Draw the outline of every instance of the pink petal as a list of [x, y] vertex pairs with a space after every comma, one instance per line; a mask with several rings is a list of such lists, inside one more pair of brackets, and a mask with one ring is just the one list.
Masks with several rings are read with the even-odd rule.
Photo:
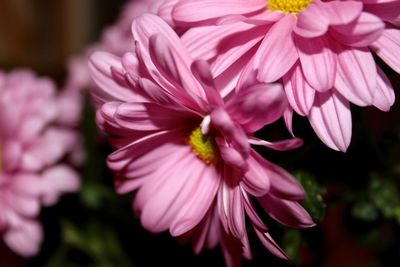
[[[152, 232], [160, 232], [169, 228], [181, 210], [185, 209], [188, 201], [193, 197], [192, 194], [198, 184], [197, 182], [202, 178], [201, 173], [206, 165], [189, 150], [185, 157], [180, 160], [177, 164], [168, 170], [164, 170], [163, 174], [159, 173], [159, 177], [155, 180], [149, 181], [139, 190], [136, 203], [143, 203], [143, 206], [134, 205], [136, 209], [140, 209], [141, 222], [146, 229]], [[198, 223], [207, 210], [212, 200], [212, 195], [210, 195], [211, 199], [203, 199], [205, 206], [199, 212], [198, 217], [194, 218]], [[198, 174], [193, 178], [194, 172]], [[147, 199], [147, 201], [140, 200], [143, 198]], [[216, 192], [216, 186], [212, 190]]]
[[119, 84], [114, 80], [113, 75], [112, 69], [113, 69], [121, 73], [124, 73], [120, 58], [104, 52], [97, 52], [92, 54], [89, 61], [89, 68], [91, 72], [91, 76], [99, 87], [94, 88], [93, 93], [95, 96], [97, 101], [101, 104], [108, 101], [117, 100], [135, 100], [135, 94], [128, 88], [124, 85]]
[[249, 138], [249, 143], [253, 145], [259, 145], [263, 146], [279, 151], [285, 151], [294, 149], [299, 147], [303, 144], [303, 140], [299, 138], [295, 138], [284, 140], [274, 142], [270, 142], [253, 137]]
[[276, 243], [272, 238], [268, 232], [262, 232], [255, 228], [255, 231], [258, 237], [262, 243], [271, 253], [280, 258], [286, 260], [288, 260], [288, 256], [286, 254]]
[[24, 257], [31, 257], [35, 255], [39, 252], [41, 241], [42, 243], [42, 237], [43, 235], [41, 226], [37, 222], [31, 221], [20, 222], [20, 224], [18, 227], [12, 228], [5, 232], [3, 237], [6, 244], [15, 252], [20, 255]]
[[266, 5], [263, 0], [221, 0], [217, 1], [211, 0], [185, 0], [179, 2], [176, 6], [173, 12], [173, 17], [175, 21], [182, 22], [193, 22], [206, 20], [220, 17], [225, 15], [240, 14], [244, 14], [253, 12], [265, 7]]
[[215, 107], [219, 106], [223, 106], [223, 101], [218, 91], [216, 90], [215, 83], [210, 70], [210, 66], [206, 61], [202, 60], [197, 60], [192, 64], [191, 69], [193, 74], [197, 80], [201, 84], [206, 96], [208, 102], [211, 106]]
[[398, 73], [400, 73], [400, 31], [395, 28], [389, 28], [384, 30], [382, 36], [376, 41], [371, 45], [372, 48], [378, 56], [382, 58], [385, 62], [387, 64], [394, 70]]
[[299, 114], [303, 116], [307, 116], [314, 102], [315, 90], [309, 85], [304, 76], [299, 65], [300, 64], [296, 64], [288, 74], [283, 77], [283, 81], [286, 94], [288, 102], [289, 102], [291, 107]]
[[384, 1], [377, 0], [375, 1], [371, 1], [367, 3], [369, 4], [364, 4], [364, 11], [371, 13], [379, 17], [383, 20], [388, 22], [392, 22], [394, 20], [398, 19], [400, 15], [400, 2], [396, 0]]
[[298, 48], [299, 57], [304, 76], [311, 87], [320, 92], [326, 91], [332, 88], [334, 84], [336, 73], [336, 64], [337, 60], [336, 55], [331, 49], [329, 42], [328, 37], [324, 37], [309, 39], [305, 39], [295, 34], [295, 42]]
[[361, 106], [372, 105], [374, 95], [376, 88], [377, 72], [375, 62], [372, 55], [368, 49], [348, 49], [344, 48], [338, 55], [338, 66], [335, 87], [337, 91], [343, 95], [346, 99], [355, 104]]
[[373, 105], [383, 111], [389, 111], [390, 107], [394, 104], [395, 98], [395, 94], [393, 89], [389, 80], [383, 71], [378, 67], [377, 87], [375, 92], [373, 101]]
[[[190, 114], [179, 109], [174, 109], [152, 103], [147, 103], [133, 102], [131, 103], [123, 103], [118, 106], [114, 112], [114, 121], [122, 127], [136, 131], [149, 131], [171, 129], [175, 129], [184, 126], [194, 117]], [[102, 108], [103, 110], [107, 108], [107, 103]]]
[[244, 189], [245, 191], [254, 196], [260, 196], [265, 194], [269, 191], [270, 185], [270, 181], [263, 168], [254, 158], [250, 156], [248, 160], [249, 168], [249, 169], [244, 175], [241, 185]]
[[270, 182], [270, 193], [275, 195], [275, 196], [289, 200], [302, 200], [304, 197], [304, 191], [300, 185], [293, 176], [280, 167], [269, 162], [263, 158], [253, 150], [251, 154], [264, 169], [264, 171], [269, 178]]
[[363, 3], [356, 1], [332, 1], [328, 2], [323, 2], [324, 10], [326, 15], [328, 16], [329, 22], [332, 25], [340, 25], [347, 24], [355, 20], [361, 13], [363, 8]]
[[[233, 235], [235, 238], [240, 239], [244, 236], [245, 232], [245, 223], [244, 210], [240, 187], [236, 185], [231, 184], [223, 183], [219, 191], [218, 198], [218, 203], [219, 215], [223, 225], [228, 233]], [[224, 173], [227, 174], [224, 178], [230, 178], [228, 173]]]
[[12, 171], [14, 169], [19, 165], [22, 153], [23, 153], [22, 150], [21, 143], [18, 141], [10, 139], [9, 140], [5, 139], [8, 141], [3, 141], [3, 145], [2, 150], [3, 148], [2, 155], [2, 163], [4, 170], [8, 171]]
[[288, 107], [285, 111], [283, 116], [286, 127], [289, 131], [292, 136], [294, 136], [293, 129], [293, 109], [290, 107]]
[[292, 37], [292, 30], [296, 22], [295, 16], [291, 15], [287, 15], [272, 26], [271, 28], [265, 36], [263, 41], [258, 49], [257, 53], [255, 54], [254, 67], [260, 69], [257, 77], [260, 81], [267, 82], [274, 82], [283, 76], [292, 66], [297, 60], [298, 56]]
[[342, 44], [351, 46], [356, 47], [364, 47], [369, 45], [378, 39], [381, 35], [386, 25], [377, 16], [367, 13], [363, 12], [356, 20], [351, 23], [345, 25], [341, 25], [333, 26], [331, 32], [332, 36]]
[[213, 166], [204, 166], [203, 169], [197, 169], [197, 175], [197, 182], [194, 176], [190, 178], [194, 187], [185, 186], [187, 190], [192, 190], [187, 193], [190, 194], [189, 200], [185, 204], [183, 208], [177, 213], [171, 224], [170, 231], [172, 236], [178, 236], [190, 230], [199, 224], [214, 201], [218, 189], [221, 181], [221, 177], [217, 169]]
[[216, 58], [212, 64], [212, 71], [214, 76], [218, 76], [229, 68], [234, 64], [237, 64], [240, 58], [241, 58], [253, 48], [257, 47], [260, 42], [264, 37], [268, 29], [265, 25], [257, 27], [253, 27], [246, 29], [241, 30], [242, 27], [238, 28], [239, 24], [236, 29], [236, 32], [230, 35], [223, 39], [221, 39], [216, 48], [217, 53], [218, 53]]
[[352, 123], [349, 102], [342, 96], [333, 90], [323, 93], [318, 93], [316, 96], [314, 107], [312, 108], [308, 117], [312, 127], [320, 139], [329, 147], [335, 150], [346, 151], [350, 143], [352, 131]]
[[[223, 46], [225, 51], [227, 50], [226, 46], [232, 47], [230, 42], [221, 42], [228, 38], [236, 40], [229, 36], [237, 36], [241, 33], [246, 32], [255, 26], [244, 23], [239, 22], [234, 24], [229, 25], [217, 26], [202, 26], [191, 28], [186, 32], [181, 37], [183, 43], [193, 58], [198, 59], [208, 60], [215, 57], [221, 53], [221, 46]], [[245, 37], [243, 33], [242, 37]]]
[[260, 129], [264, 126], [272, 123], [281, 117], [287, 106], [287, 104], [281, 84], [258, 84], [256, 85], [242, 89], [236, 94], [234, 98], [227, 103], [227, 111], [236, 122], [240, 124], [247, 133], [252, 133]]
[[277, 198], [270, 194], [267, 194], [261, 197], [258, 197], [258, 201], [268, 214], [270, 216], [277, 221], [287, 226], [295, 228], [305, 228], [314, 226], [315, 224], [310, 216], [307, 212], [298, 202], [294, 201], [290, 201]]
[[80, 180], [78, 174], [68, 166], [60, 164], [50, 168], [44, 171], [41, 177], [42, 193], [42, 200], [45, 205], [52, 205], [57, 202], [60, 196], [65, 193], [71, 192], [75, 192], [79, 189], [80, 185]]
[[318, 37], [323, 35], [327, 32], [329, 25], [329, 17], [323, 2], [313, 2], [303, 11], [299, 13], [297, 22], [294, 28], [295, 33], [305, 38], [311, 38]]

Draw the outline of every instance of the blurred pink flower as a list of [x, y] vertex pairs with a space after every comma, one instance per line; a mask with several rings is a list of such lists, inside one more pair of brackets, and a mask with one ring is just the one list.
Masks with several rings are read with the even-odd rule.
[[122, 58], [105, 52], [96, 52], [91, 58], [90, 64], [93, 78], [101, 88], [92, 90], [95, 101], [101, 105], [97, 113], [97, 124], [109, 135], [111, 143], [119, 149], [108, 157], [108, 165], [115, 172], [117, 192], [123, 193], [138, 189], [135, 199], [134, 209], [146, 229], [155, 233], [167, 230], [174, 236], [193, 240], [194, 250], [198, 253], [204, 246], [211, 248], [221, 244], [228, 266], [238, 266], [242, 257], [251, 258], [245, 224], [245, 214], [249, 218], [254, 230], [264, 245], [276, 256], [286, 258], [285, 254], [273, 240], [264, 224], [257, 215], [252, 203], [256, 199], [271, 217], [288, 226], [300, 228], [313, 226], [312, 220], [306, 211], [297, 202], [305, 197], [302, 188], [291, 175], [279, 167], [262, 158], [250, 145], [259, 145], [278, 150], [288, 150], [299, 146], [302, 142], [297, 138], [275, 142], [268, 142], [251, 136], [256, 131], [280, 118], [287, 105], [282, 87], [277, 84], [248, 83], [237, 93], [223, 99], [215, 87], [208, 65], [205, 61], [194, 61], [174, 31], [159, 17], [149, 14], [136, 19], [132, 26], [135, 43], [135, 51], [126, 53]]
[[[68, 63], [68, 75], [65, 87], [69, 89], [68, 91], [76, 91], [87, 90], [95, 85], [91, 79], [87, 65], [89, 55], [95, 51], [106, 51], [116, 55], [122, 56], [124, 53], [133, 49], [131, 28], [132, 22], [135, 18], [145, 13], [157, 13], [161, 4], [165, 2], [175, 2], [178, 0], [129, 0], [122, 8], [118, 18], [115, 23], [105, 28], [102, 33], [99, 41], [89, 45], [81, 55], [71, 57]], [[164, 15], [166, 19], [172, 15]]]
[[56, 94], [54, 85], [50, 80], [36, 77], [30, 71], [16, 70], [8, 74], [0, 72], [0, 209], [0, 236], [8, 247], [16, 253], [25, 257], [33, 256], [38, 252], [42, 238], [42, 229], [38, 219], [41, 205], [51, 205], [58, 201], [61, 194], [78, 190], [80, 184], [77, 174], [68, 166], [59, 161], [71, 151], [80, 143], [76, 132], [56, 122], [62, 114], [61, 114], [57, 104], [60, 99]]
[[212, 61], [212, 73], [217, 80], [233, 79], [241, 73], [247, 64], [258, 71], [257, 79], [264, 82], [273, 82], [282, 78], [288, 100], [292, 108], [300, 115], [307, 116], [315, 132], [326, 145], [336, 150], [346, 151], [351, 139], [352, 125], [349, 102], [362, 106], [373, 105], [384, 111], [388, 111], [394, 101], [395, 96], [389, 81], [376, 64], [370, 49], [374, 51], [394, 69], [399, 72], [400, 68], [400, 33], [398, 28], [400, 12], [400, 1], [394, 0], [327, 1], [323, 0], [304, 0], [298, 1], [277, 0], [179, 0], [172, 13], [175, 25], [192, 28], [181, 37], [194, 57]]

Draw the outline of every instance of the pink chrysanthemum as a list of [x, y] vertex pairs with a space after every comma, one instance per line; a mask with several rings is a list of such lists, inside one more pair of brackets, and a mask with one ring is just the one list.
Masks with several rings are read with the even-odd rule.
[[252, 203], [256, 199], [271, 217], [288, 226], [300, 228], [313, 226], [311, 218], [298, 202], [304, 195], [302, 188], [290, 174], [261, 157], [250, 145], [259, 145], [278, 150], [289, 150], [301, 144], [299, 138], [272, 143], [251, 136], [254, 132], [280, 118], [286, 107], [282, 86], [248, 82], [238, 93], [223, 100], [215, 87], [206, 61], [194, 61], [173, 30], [159, 16], [145, 15], [134, 21], [132, 25], [136, 51], [125, 54], [122, 58], [103, 52], [94, 53], [90, 62], [93, 77], [101, 89], [93, 91], [96, 102], [102, 105], [97, 114], [98, 125], [110, 136], [111, 142], [119, 149], [108, 157], [108, 164], [116, 176], [116, 189], [121, 193], [137, 190], [134, 205], [135, 212], [140, 216], [143, 227], [152, 232], [160, 232], [168, 229], [173, 236], [192, 239], [195, 251], [199, 252], [204, 246], [212, 248], [218, 244], [222, 246], [228, 266], [238, 266], [242, 257], [251, 258], [245, 224], [245, 214], [249, 218], [255, 231], [265, 246], [275, 255], [286, 258], [284, 253], [271, 238], [266, 227], [257, 214]]
[[58, 162], [78, 145], [78, 135], [73, 131], [55, 123], [59, 119], [60, 113], [57, 103], [61, 100], [56, 94], [54, 84], [48, 79], [37, 78], [30, 71], [14, 71], [8, 74], [0, 72], [0, 171], [0, 236], [5, 244], [16, 253], [26, 257], [35, 255], [39, 249], [42, 238], [42, 230], [38, 218], [41, 205], [49, 205], [54, 204], [62, 193], [76, 191], [79, 187], [79, 180], [77, 174], [68, 166]]
[[307, 116], [316, 133], [325, 144], [334, 149], [345, 151], [350, 143], [352, 123], [349, 102], [362, 106], [373, 105], [386, 112], [394, 102], [394, 93], [389, 81], [381, 70], [376, 66], [371, 49], [396, 71], [400, 72], [400, 32], [398, 28], [400, 15], [400, 0], [359, 0], [355, 1], [291, 0], [180, 0], [173, 10], [174, 24], [193, 28], [181, 37], [194, 57], [212, 60], [212, 71], [217, 80], [222, 76], [222, 80], [233, 79], [243, 70], [246, 64], [258, 70], [257, 78], [264, 82], [273, 82], [282, 78], [288, 100], [292, 108], [300, 115]]

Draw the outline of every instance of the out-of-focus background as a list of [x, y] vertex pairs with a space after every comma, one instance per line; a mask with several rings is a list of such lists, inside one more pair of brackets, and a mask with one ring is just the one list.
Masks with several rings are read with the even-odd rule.
[[[349, 151], [345, 154], [327, 149], [315, 136], [305, 119], [296, 117], [294, 123], [297, 135], [305, 140], [305, 146], [290, 153], [262, 152], [268, 159], [283, 166], [295, 174], [307, 192], [307, 199], [302, 203], [319, 224], [315, 228], [300, 231], [287, 229], [265, 217], [272, 234], [293, 259], [289, 263], [276, 259], [260, 244], [256, 237], [250, 235], [254, 261], [245, 261], [242, 266], [256, 266], [395, 267], [400, 266], [400, 102], [398, 98], [391, 111], [386, 113], [373, 108], [353, 108], [353, 138]], [[104, 163], [106, 156], [111, 150], [96, 130], [93, 111], [88, 96], [86, 101], [80, 130], [84, 139], [87, 153], [87, 160], [80, 170], [83, 186], [78, 194], [66, 196], [56, 206], [43, 209], [41, 216], [45, 231], [45, 240], [40, 254], [36, 257], [26, 260], [15, 258], [15, 266], [56, 267], [91, 266], [95, 267], [156, 266], [225, 266], [220, 250], [202, 252], [199, 256], [193, 254], [189, 245], [178, 244], [168, 233], [154, 235], [144, 231], [132, 213], [131, 204], [131, 195], [119, 196], [113, 190], [112, 177]], [[24, 67], [33, 69], [37, 74], [53, 77], [61, 88], [67, 76], [66, 64], [72, 55], [82, 54], [86, 46], [98, 39], [104, 26], [114, 23], [125, 0], [0, 0], [0, 68], [7, 70]], [[382, 65], [392, 82], [398, 96], [400, 93], [400, 76]], [[281, 134], [282, 124], [275, 129], [266, 129], [259, 133], [273, 137]], [[4, 256], [0, 253], [0, 267]]]

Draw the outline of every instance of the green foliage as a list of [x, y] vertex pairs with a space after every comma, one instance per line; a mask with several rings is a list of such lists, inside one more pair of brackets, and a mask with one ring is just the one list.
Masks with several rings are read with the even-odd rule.
[[383, 218], [390, 219], [394, 219], [400, 224], [400, 200], [399, 191], [396, 184], [395, 180], [388, 177], [381, 177], [374, 173], [371, 177], [369, 185], [365, 192], [363, 192], [362, 200], [355, 203], [352, 212], [353, 216], [359, 219], [367, 221], [372, 221], [377, 219], [380, 214]]
[[297, 171], [295, 174], [296, 179], [298, 180], [303, 187], [306, 193], [305, 198], [302, 202], [303, 207], [309, 212], [313, 219], [318, 221], [322, 219], [325, 213], [326, 205], [323, 199], [323, 195], [326, 191], [326, 189], [316, 181], [315, 177], [309, 173], [302, 171]]
[[302, 238], [301, 234], [299, 230], [291, 229], [287, 229], [284, 234], [282, 242], [284, 251], [286, 252], [290, 259], [293, 263], [298, 264], [300, 260], [300, 246], [302, 242]]

